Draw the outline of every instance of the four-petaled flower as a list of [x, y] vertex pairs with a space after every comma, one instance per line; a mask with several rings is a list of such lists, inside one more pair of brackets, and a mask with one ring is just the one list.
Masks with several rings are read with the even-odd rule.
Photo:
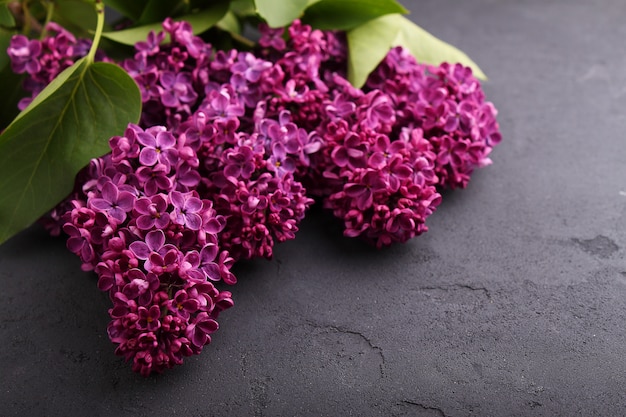
[[127, 191], [122, 191], [120, 192], [117, 186], [111, 182], [107, 182], [102, 186], [101, 197], [90, 199], [90, 208], [104, 212], [118, 223], [123, 223], [127, 217], [127, 213], [132, 210], [136, 197], [131, 193]]
[[171, 214], [171, 219], [173, 223], [188, 227], [191, 230], [196, 231], [200, 229], [202, 225], [202, 218], [198, 213], [200, 212], [203, 206], [203, 202], [191, 192], [186, 194], [176, 191], [172, 191], [170, 194], [170, 198], [171, 202], [174, 207], [174, 210]]

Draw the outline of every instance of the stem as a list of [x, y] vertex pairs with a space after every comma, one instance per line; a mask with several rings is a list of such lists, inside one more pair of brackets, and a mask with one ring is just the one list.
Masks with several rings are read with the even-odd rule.
[[97, 16], [97, 24], [93, 41], [90, 49], [86, 59], [90, 63], [94, 62], [95, 57], [99, 44], [103, 30], [104, 26], [105, 19], [104, 14], [104, 5], [102, 0], [96, 0], [95, 5], [95, 9]]
[[51, 1], [45, 1], [46, 13], [46, 18], [40, 36], [40, 40], [43, 40], [47, 35], [47, 27], [48, 23], [52, 20], [53, 12], [54, 14], [54, 3]]
[[31, 28], [31, 21], [32, 17], [30, 13], [28, 2], [28, 1], [24, 0], [22, 3], [22, 12], [24, 17], [24, 21], [23, 32], [26, 36], [29, 36]]
[[256, 44], [251, 40], [239, 34], [232, 32], [228, 32], [233, 39], [234, 40], [240, 43], [249, 48], [253, 48]]

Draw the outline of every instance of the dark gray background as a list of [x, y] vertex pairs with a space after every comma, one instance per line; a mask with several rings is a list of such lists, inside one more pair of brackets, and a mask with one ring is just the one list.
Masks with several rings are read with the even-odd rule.
[[38, 227], [31, 228], [0, 247], [0, 416], [146, 416], [150, 415], [213, 416], [613, 416], [626, 415], [626, 267], [624, 263], [626, 198], [626, 3], [622, 0], [585, 1], [581, 0], [423, 0], [402, 2], [412, 10], [411, 18], [431, 32], [467, 52], [491, 78], [484, 88], [497, 107], [504, 141], [493, 153], [494, 165], [476, 173], [467, 190], [447, 193], [438, 211], [429, 220], [430, 232], [408, 243], [378, 252], [354, 240], [344, 239], [328, 214], [314, 209], [304, 222], [297, 239], [277, 248], [274, 260], [245, 263], [235, 268], [240, 282], [233, 289], [236, 306], [223, 314], [212, 344], [186, 364], [161, 376], [143, 379], [117, 357], [106, 335], [108, 299], [97, 290], [95, 276], [80, 271], [78, 259], [66, 251], [63, 240], [50, 238]]

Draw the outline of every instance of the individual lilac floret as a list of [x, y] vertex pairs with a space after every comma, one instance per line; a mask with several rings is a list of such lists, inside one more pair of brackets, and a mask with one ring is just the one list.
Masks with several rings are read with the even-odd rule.
[[35, 76], [41, 69], [41, 65], [39, 60], [42, 50], [42, 45], [40, 41], [36, 40], [29, 40], [25, 35], [16, 35], [12, 37], [7, 53], [11, 59], [12, 70], [17, 74], [27, 73]]

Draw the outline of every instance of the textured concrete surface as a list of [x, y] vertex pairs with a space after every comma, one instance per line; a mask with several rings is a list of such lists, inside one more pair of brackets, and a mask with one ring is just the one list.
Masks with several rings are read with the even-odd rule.
[[221, 317], [221, 328], [203, 354], [165, 375], [146, 379], [136, 375], [115, 355], [106, 334], [108, 300], [96, 288], [94, 276], [80, 271], [78, 260], [65, 250], [63, 241], [50, 238], [39, 228], [30, 228], [0, 248], [0, 416], [256, 416], [626, 416], [626, 148], [624, 140], [626, 129], [626, 4], [621, 0], [584, 1], [494, 0], [417, 0], [404, 2], [413, 11], [411, 18], [432, 32], [469, 53], [491, 77], [485, 91], [499, 109], [504, 141], [493, 153], [494, 165], [477, 173], [466, 191], [447, 193], [442, 205], [431, 219], [429, 233], [408, 243], [379, 252], [344, 237], [327, 214], [315, 209], [305, 221], [296, 240], [278, 247], [273, 262], [257, 261], [237, 266], [240, 283], [233, 288], [236, 306]]

